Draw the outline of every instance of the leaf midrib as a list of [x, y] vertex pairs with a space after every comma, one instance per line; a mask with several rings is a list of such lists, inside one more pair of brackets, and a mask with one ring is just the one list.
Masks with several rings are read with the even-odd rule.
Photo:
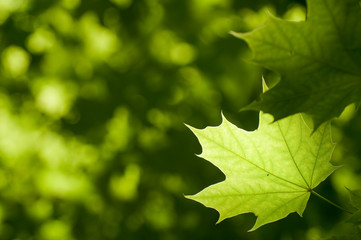
[[311, 188], [313, 183], [313, 178], [315, 170], [317, 163], [318, 159], [319, 161], [319, 156], [320, 150], [322, 146], [324, 138], [325, 132], [326, 132], [326, 128], [324, 128], [322, 134], [321, 141], [318, 148], [316, 157], [314, 163], [311, 175], [310, 184]]
[[287, 141], [286, 140], [285, 136], [279, 123], [280, 122], [276, 122], [280, 132], [283, 140], [291, 157], [292, 161], [294, 164], [298, 172], [304, 181], [304, 182], [307, 186], [307, 189], [310, 189], [310, 186], [306, 180], [298, 166], [298, 165], [295, 160], [295, 158], [292, 153]]

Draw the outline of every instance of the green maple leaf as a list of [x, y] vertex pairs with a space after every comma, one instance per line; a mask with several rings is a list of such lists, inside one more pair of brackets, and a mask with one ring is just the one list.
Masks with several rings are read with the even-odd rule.
[[337, 168], [329, 162], [334, 146], [331, 140], [330, 123], [322, 124], [314, 133], [305, 123], [300, 113], [275, 122], [270, 114], [261, 114], [259, 128], [251, 133], [238, 128], [229, 122], [223, 117], [222, 125], [215, 127], [208, 127], [202, 130], [189, 127], [197, 137], [203, 149], [201, 157], [211, 162], [223, 172], [226, 177], [225, 181], [212, 185], [195, 195], [186, 197], [197, 201], [208, 207], [216, 209], [220, 214], [219, 222], [227, 218], [244, 213], [252, 212], [258, 217], [252, 231], [263, 225], [285, 217], [292, 212], [297, 212], [301, 217], [311, 193], [316, 193], [312, 190], [331, 174]]
[[250, 33], [232, 33], [237, 37], [245, 40], [254, 52], [254, 61], [268, 68], [281, 74], [281, 81], [272, 89], [262, 95], [260, 100], [252, 103], [244, 109], [254, 109], [269, 113], [277, 120], [293, 114], [302, 112], [307, 113], [312, 117], [316, 128], [326, 121], [340, 114], [346, 106], [352, 103], [359, 103], [361, 99], [361, 9], [359, 0], [307, 0], [308, 6], [307, 20], [303, 22], [294, 22], [281, 20], [271, 16], [268, 22], [263, 26]]

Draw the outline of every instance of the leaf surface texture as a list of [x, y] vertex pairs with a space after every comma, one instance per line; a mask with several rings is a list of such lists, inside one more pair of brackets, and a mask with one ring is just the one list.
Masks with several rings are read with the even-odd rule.
[[265, 67], [281, 74], [281, 81], [272, 89], [262, 95], [260, 100], [252, 103], [245, 109], [254, 109], [269, 113], [277, 120], [296, 113], [304, 112], [312, 116], [316, 128], [326, 121], [339, 115], [348, 104], [360, 102], [361, 98], [361, 8], [358, 0], [308, 0], [308, 7], [307, 20], [303, 22], [294, 22], [282, 20], [271, 16], [265, 25], [249, 33], [235, 33], [234, 35], [246, 41], [254, 52], [254, 61]]
[[303, 213], [310, 195], [310, 190], [314, 188], [334, 171], [336, 167], [329, 163], [334, 146], [331, 140], [330, 126], [328, 122], [321, 126], [312, 134], [312, 130], [306, 125], [300, 113], [273, 123], [272, 115], [261, 113], [259, 128], [252, 133], [238, 128], [223, 117], [223, 121], [220, 126], [201, 129], [190, 128], [198, 138], [203, 150], [199, 156], [209, 161], [221, 170], [227, 176], [224, 181], [208, 187], [197, 194], [187, 197], [197, 201], [208, 207], [214, 208], [220, 213], [219, 222], [227, 218], [244, 213], [252, 212], [258, 217], [252, 231], [267, 223], [273, 222], [285, 217], [292, 212], [297, 212], [300, 216]]

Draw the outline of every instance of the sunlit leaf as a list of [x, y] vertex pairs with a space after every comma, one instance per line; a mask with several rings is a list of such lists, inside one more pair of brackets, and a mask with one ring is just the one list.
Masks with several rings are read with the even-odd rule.
[[252, 231], [265, 224], [276, 221], [295, 211], [302, 216], [311, 192], [315, 187], [332, 173], [337, 168], [329, 163], [334, 145], [331, 140], [330, 124], [326, 123], [321, 126], [311, 135], [312, 130], [306, 125], [300, 113], [274, 123], [271, 115], [261, 113], [259, 128], [251, 133], [238, 128], [224, 118], [222, 124], [216, 127], [208, 127], [202, 130], [190, 127], [202, 145], [203, 151], [200, 156], [217, 166], [226, 176], [225, 181], [218, 183], [207, 188], [195, 195], [187, 197], [217, 210], [220, 214], [219, 222], [227, 218], [244, 213], [252, 212], [258, 217]]

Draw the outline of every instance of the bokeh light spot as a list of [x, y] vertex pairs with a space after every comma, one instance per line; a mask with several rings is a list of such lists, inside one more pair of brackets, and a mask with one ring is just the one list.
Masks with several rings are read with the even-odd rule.
[[158, 128], [161, 129], [167, 129], [172, 125], [172, 121], [171, 116], [170, 116], [167, 114], [158, 109], [150, 109], [147, 114], [148, 121]]
[[139, 130], [138, 140], [141, 147], [146, 150], [154, 151], [165, 146], [166, 142], [166, 137], [163, 131], [153, 127], [146, 127], [148, 128], [143, 128], [140, 132]]
[[196, 52], [195, 48], [190, 45], [191, 44], [183, 43], [178, 43], [170, 50], [170, 54], [172, 62], [178, 65], [185, 65], [191, 63], [195, 58]]
[[155, 228], [164, 230], [172, 227], [175, 222], [176, 217], [173, 209], [173, 205], [171, 201], [167, 197], [163, 196], [158, 193], [153, 193], [149, 198], [149, 199], [145, 208], [145, 212], [144, 212], [146, 220]]
[[82, 30], [80, 34], [84, 34], [84, 45], [85, 49], [89, 56], [96, 58], [106, 59], [116, 52], [121, 45], [120, 39], [110, 30], [100, 25], [98, 17], [92, 13], [87, 13], [82, 16], [80, 21], [80, 25]]
[[53, 33], [47, 29], [39, 28], [34, 33], [30, 35], [27, 41], [27, 46], [30, 52], [37, 54], [38, 53], [42, 53], [46, 51], [51, 49], [54, 45], [55, 41], [55, 37]]
[[48, 81], [39, 80], [35, 85], [35, 91], [36, 105], [38, 109], [52, 117], [57, 118], [65, 116], [68, 112], [72, 103], [74, 95], [75, 90], [72, 85], [67, 86], [56, 80], [52, 80]]
[[42, 171], [37, 178], [37, 184], [40, 191], [46, 196], [51, 196], [65, 199], [76, 200], [81, 200], [86, 197], [90, 190], [90, 186], [88, 180], [81, 175], [73, 175], [67, 174], [63, 172], [55, 170], [49, 170], [47, 171]]
[[137, 189], [140, 177], [141, 170], [140, 170], [139, 166], [138, 166], [134, 164], [129, 164], [126, 168], [124, 174], [125, 175], [115, 175], [111, 177], [110, 182], [110, 186], [109, 186], [112, 194], [117, 198], [121, 200], [128, 201], [133, 200], [137, 195]]
[[33, 202], [27, 206], [27, 211], [31, 217], [32, 217], [37, 220], [41, 220], [45, 219], [50, 216], [53, 212], [53, 207], [49, 200], [41, 199], [34, 202]]
[[54, 7], [50, 9], [46, 12], [46, 16], [48, 20], [56, 30], [65, 35], [71, 35], [78, 29], [72, 17], [69, 13], [69, 12], [62, 8], [58, 7]]
[[128, 144], [131, 133], [131, 129], [129, 119], [129, 111], [124, 107], [119, 107], [115, 112], [114, 117], [106, 124], [107, 132], [102, 148], [105, 158], [109, 158], [113, 157], [114, 153], [118, 151], [122, 151], [125, 150]]
[[68, 9], [72, 9], [71, 10], [76, 8], [80, 5], [81, 1], [82, 0], [62, 0], [61, 2], [62, 6], [63, 6]]
[[63, 240], [65, 239], [70, 240], [74, 239], [71, 237], [70, 230], [70, 226], [66, 223], [62, 221], [58, 220], [55, 220], [46, 222], [41, 226], [40, 231], [40, 239], [49, 240]]
[[2, 54], [2, 61], [4, 69], [13, 77], [17, 77], [27, 72], [30, 62], [31, 57], [30, 56], [23, 48], [16, 46], [8, 46], [10, 47], [6, 48]]
[[13, 12], [23, 7], [27, 1], [23, 0], [0, 0], [0, 24], [3, 24], [11, 14]]

